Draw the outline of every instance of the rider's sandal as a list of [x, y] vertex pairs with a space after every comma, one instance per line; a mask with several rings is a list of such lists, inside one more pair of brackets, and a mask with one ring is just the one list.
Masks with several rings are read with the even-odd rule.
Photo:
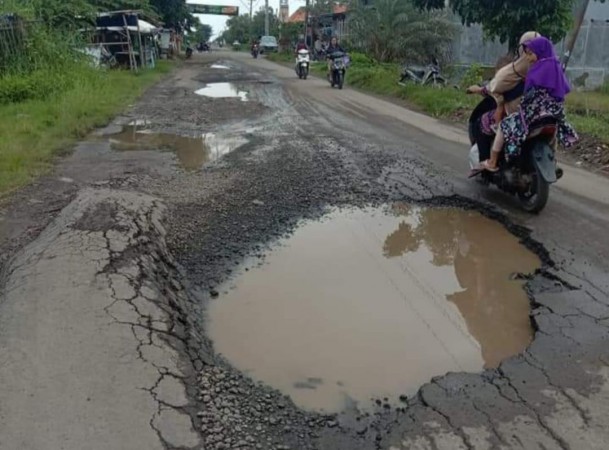
[[480, 168], [475, 168], [477, 169], [472, 169], [468, 175], [468, 178], [473, 178], [478, 175], [484, 171], [484, 169]]

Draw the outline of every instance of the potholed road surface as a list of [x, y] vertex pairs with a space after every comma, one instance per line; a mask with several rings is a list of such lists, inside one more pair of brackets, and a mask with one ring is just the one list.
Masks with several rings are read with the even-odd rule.
[[5, 449], [377, 449], [606, 449], [609, 445], [609, 180], [577, 168], [565, 167], [565, 177], [552, 190], [549, 205], [538, 217], [521, 212], [513, 199], [466, 179], [468, 143], [464, 130], [405, 109], [402, 105], [349, 89], [333, 91], [323, 79], [298, 80], [292, 69], [240, 53], [223, 52], [197, 57], [182, 66], [107, 127], [90, 135], [48, 175], [13, 196], [0, 210], [0, 448]]

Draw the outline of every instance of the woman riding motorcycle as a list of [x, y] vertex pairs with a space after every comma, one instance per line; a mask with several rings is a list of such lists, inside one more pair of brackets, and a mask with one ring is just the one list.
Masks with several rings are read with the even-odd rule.
[[524, 91], [524, 83], [531, 64], [524, 53], [523, 44], [541, 35], [537, 32], [531, 31], [521, 35], [517, 58], [499, 69], [492, 80], [485, 86], [472, 86], [468, 88], [467, 92], [472, 94], [489, 95], [493, 97], [497, 104], [497, 108], [482, 115], [479, 120], [477, 132], [478, 136], [477, 141], [481, 160], [486, 160], [490, 155], [490, 150], [498, 125], [504, 117], [517, 111]]
[[543, 119], [550, 118], [554, 119], [558, 125], [557, 137], [560, 143], [566, 147], [573, 145], [578, 139], [576, 132], [565, 119], [564, 104], [565, 98], [570, 91], [570, 86], [554, 50], [552, 42], [544, 37], [538, 37], [524, 44], [525, 57], [529, 60], [530, 68], [528, 72], [524, 89], [525, 93], [518, 110], [502, 121], [496, 135], [490, 158], [481, 164], [481, 169], [493, 172], [498, 171], [498, 161], [500, 153], [505, 149], [506, 155], [511, 156], [517, 155], [528, 135], [532, 125]]
[[326, 56], [328, 63], [328, 77], [332, 76], [331, 75], [331, 68], [332, 62], [331, 55], [336, 52], [346, 53], [345, 52], [343, 48], [342, 48], [338, 42], [338, 38], [335, 36], [331, 38], [330, 44], [327, 49], [326, 52]]

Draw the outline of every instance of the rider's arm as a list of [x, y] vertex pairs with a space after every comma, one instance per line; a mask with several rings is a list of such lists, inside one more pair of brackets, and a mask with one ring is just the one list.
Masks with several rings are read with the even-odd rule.
[[490, 95], [488, 89], [486, 85], [473, 85], [469, 87], [468, 87], [466, 91], [469, 94], [478, 94], [484, 96]]

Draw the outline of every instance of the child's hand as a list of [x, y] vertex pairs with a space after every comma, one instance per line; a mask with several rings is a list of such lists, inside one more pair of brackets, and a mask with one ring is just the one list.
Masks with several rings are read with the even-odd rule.
[[481, 94], [483, 90], [482, 86], [474, 85], [467, 88], [466, 93], [469, 94]]

